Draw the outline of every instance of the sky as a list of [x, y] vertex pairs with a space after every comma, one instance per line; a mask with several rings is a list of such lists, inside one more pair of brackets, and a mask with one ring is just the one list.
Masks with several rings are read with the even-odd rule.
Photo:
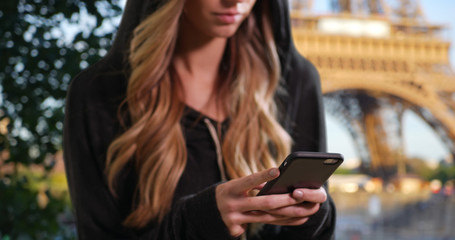
[[[445, 158], [449, 153], [448, 149], [444, 146], [442, 142], [434, 132], [424, 121], [417, 117], [414, 113], [407, 111], [404, 115], [403, 125], [405, 146], [406, 155], [412, 157], [419, 157], [433, 163]], [[426, 18], [429, 23], [447, 26], [449, 28], [444, 35], [445, 39], [451, 42], [450, 55], [450, 60], [453, 70], [455, 65], [455, 52], [454, 48], [455, 40], [455, 0], [419, 0]], [[337, 120], [327, 114], [328, 151], [342, 153], [345, 157], [347, 164], [356, 162], [352, 159], [358, 158], [358, 154], [355, 151], [351, 136]], [[314, 11], [317, 13], [327, 13], [330, 0], [320, 1], [322, 0], [314, 1]]]

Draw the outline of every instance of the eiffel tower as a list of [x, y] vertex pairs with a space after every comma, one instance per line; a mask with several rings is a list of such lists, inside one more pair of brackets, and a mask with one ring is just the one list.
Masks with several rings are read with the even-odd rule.
[[427, 122], [442, 140], [453, 156], [455, 156], [455, 75], [450, 66], [448, 53], [450, 44], [443, 36], [446, 27], [428, 23], [417, 0], [396, 0], [388, 4], [382, 0], [329, 0], [333, 14], [319, 16], [311, 13], [313, 0], [290, 0], [292, 8], [291, 19], [293, 27], [293, 35], [297, 49], [316, 65], [320, 73], [326, 108], [334, 116], [347, 128], [352, 136], [362, 162], [362, 169], [371, 174], [385, 177], [405, 173], [405, 161], [402, 119], [404, 111], [411, 110]]

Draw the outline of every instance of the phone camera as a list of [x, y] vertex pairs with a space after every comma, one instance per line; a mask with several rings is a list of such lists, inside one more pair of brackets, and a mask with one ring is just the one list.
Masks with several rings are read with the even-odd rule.
[[337, 164], [339, 160], [337, 159], [326, 159], [325, 161], [324, 159], [324, 164], [331, 165]]

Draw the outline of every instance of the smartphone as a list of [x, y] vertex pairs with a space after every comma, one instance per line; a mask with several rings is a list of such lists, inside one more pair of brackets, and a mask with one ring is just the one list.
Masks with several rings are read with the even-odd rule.
[[290, 154], [282, 163], [279, 168], [280, 174], [278, 177], [266, 183], [266, 184], [257, 195], [279, 194], [286, 193], [290, 193], [297, 188], [308, 188], [315, 189], [320, 188], [340, 165], [344, 160], [342, 155], [338, 153], [329, 153], [313, 152], [297, 151]]

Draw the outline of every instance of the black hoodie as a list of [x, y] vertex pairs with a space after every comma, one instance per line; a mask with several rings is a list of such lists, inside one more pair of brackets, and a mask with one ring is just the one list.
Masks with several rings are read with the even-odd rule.
[[[188, 156], [187, 164], [176, 190], [171, 210], [160, 224], [151, 222], [145, 228], [138, 230], [129, 229], [122, 226], [123, 219], [130, 213], [137, 181], [134, 168], [128, 167], [122, 172], [117, 190], [118, 197], [114, 197], [108, 189], [104, 172], [107, 147], [124, 129], [120, 125], [117, 114], [120, 103], [125, 96], [128, 76], [121, 69], [125, 69], [126, 55], [132, 31], [145, 16], [153, 13], [162, 1], [154, 0], [128, 0], [123, 17], [112, 48], [104, 58], [75, 77], [71, 84], [67, 97], [64, 131], [64, 158], [71, 199], [74, 207], [79, 239], [153, 239], [162, 240], [171, 239], [220, 240], [232, 238], [222, 220], [216, 205], [215, 194], [215, 186], [222, 180], [217, 163], [215, 144], [206, 125], [211, 119], [200, 121], [201, 114], [188, 107], [181, 122], [187, 146]], [[283, 117], [281, 121], [294, 140], [293, 150], [312, 151], [325, 151], [325, 128], [319, 78], [318, 72], [313, 65], [296, 51], [292, 41], [287, 0], [261, 0], [270, 2], [274, 35], [281, 63], [283, 84], [287, 92], [278, 99]], [[267, 224], [256, 234], [248, 239], [333, 239], [335, 224], [335, 208], [330, 196], [328, 200], [322, 204], [320, 210], [304, 225], [296, 227], [281, 227]], [[227, 127], [226, 121], [222, 126]]]

